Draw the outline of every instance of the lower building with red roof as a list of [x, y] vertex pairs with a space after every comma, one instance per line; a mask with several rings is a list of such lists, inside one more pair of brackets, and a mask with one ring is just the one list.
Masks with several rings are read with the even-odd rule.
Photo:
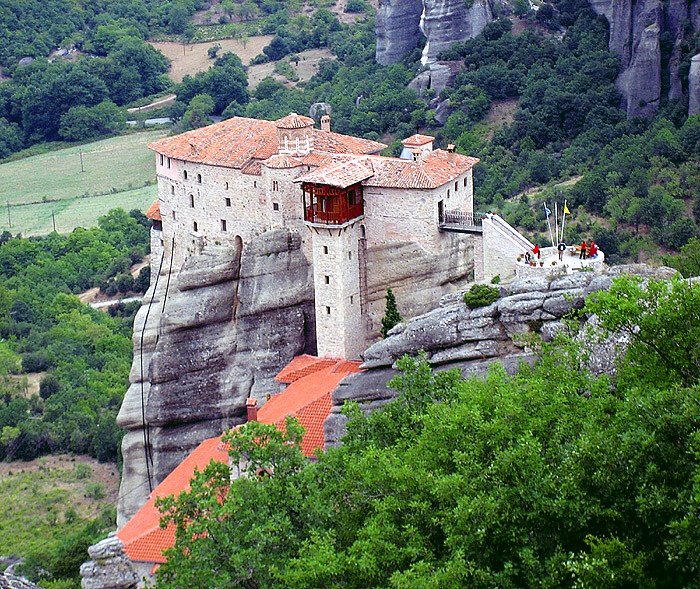
[[[248, 418], [281, 428], [288, 416], [295, 417], [305, 429], [301, 444], [301, 451], [311, 460], [323, 446], [324, 440], [323, 424], [330, 413], [332, 402], [332, 393], [348, 375], [359, 372], [359, 363], [336, 359], [321, 359], [307, 354], [293, 359], [277, 376], [278, 381], [290, 384], [280, 393], [272, 396], [258, 411], [254, 399], [249, 404]], [[164, 551], [175, 544], [175, 527], [171, 523], [164, 528], [160, 526], [161, 514], [155, 504], [158, 498], [175, 495], [187, 490], [196, 471], [202, 471], [211, 461], [228, 463], [229, 456], [221, 435], [204, 441], [191, 452], [153, 491], [144, 505], [116, 534], [124, 545], [124, 552], [132, 562], [140, 577], [149, 578], [158, 566], [166, 561]]]

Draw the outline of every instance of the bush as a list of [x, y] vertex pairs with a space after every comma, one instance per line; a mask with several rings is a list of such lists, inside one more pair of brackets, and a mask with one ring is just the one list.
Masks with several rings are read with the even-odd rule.
[[60, 384], [58, 378], [53, 374], [49, 374], [41, 379], [40, 383], [39, 394], [42, 399], [46, 399], [60, 390]]
[[498, 289], [487, 285], [475, 284], [471, 288], [464, 296], [464, 302], [470, 309], [474, 309], [490, 305], [501, 297]]
[[22, 358], [22, 366], [24, 371], [30, 373], [44, 371], [50, 367], [50, 362], [47, 356], [44, 352], [29, 352], [31, 353], [24, 354]]

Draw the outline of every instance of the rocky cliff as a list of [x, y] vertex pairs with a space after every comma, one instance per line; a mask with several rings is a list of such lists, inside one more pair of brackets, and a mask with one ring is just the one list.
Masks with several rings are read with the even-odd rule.
[[[501, 298], [489, 306], [471, 310], [464, 304], [461, 293], [444, 296], [436, 309], [394, 327], [388, 338], [378, 342], [366, 350], [363, 356], [365, 372], [349, 376], [333, 394], [333, 410], [325, 424], [326, 445], [336, 445], [345, 433], [346, 418], [340, 411], [347, 400], [356, 401], [366, 411], [373, 410], [394, 398], [395, 392], [387, 387], [387, 382], [394, 376], [393, 363], [405, 354], [414, 355], [421, 349], [425, 352], [430, 363], [441, 368], [459, 368], [465, 376], [483, 374], [494, 360], [503, 363], [507, 370], [514, 371], [520, 362], [535, 360], [527, 350], [523, 336], [535, 332], [548, 341], [564, 327], [561, 318], [573, 309], [581, 308], [588, 294], [609, 287], [614, 277], [624, 274], [667, 279], [678, 274], [671, 268], [653, 268], [642, 265], [610, 267], [605, 274], [579, 273], [557, 277], [540, 276], [523, 278], [501, 288]], [[590, 368], [599, 373], [613, 371], [616, 340], [598, 349]]]
[[421, 31], [426, 39], [422, 60], [425, 65], [434, 62], [441, 51], [450, 47], [453, 43], [465, 41], [478, 35], [488, 23], [493, 20], [493, 0], [474, 0], [470, 2], [463, 0], [380, 0], [376, 26], [377, 40], [376, 59], [378, 63], [385, 65], [398, 62], [402, 57], [418, 46]]
[[134, 328], [134, 360], [130, 377], [131, 382], [118, 417], [118, 424], [127, 430], [123, 443], [124, 466], [118, 509], [118, 526], [123, 525], [145, 501], [152, 486], [156, 485], [201, 441], [245, 420], [245, 401], [249, 395], [263, 401], [267, 394], [280, 391], [273, 376], [297, 354], [313, 350], [315, 340], [312, 271], [301, 250], [300, 238], [285, 229], [265, 234], [244, 247], [207, 246], [201, 255], [190, 257], [178, 273], [169, 274], [167, 258], [162, 273], [152, 285], [136, 318]]
[[[620, 58], [622, 69], [617, 85], [623, 97], [623, 105], [629, 117], [654, 115], [663, 99], [680, 99], [689, 91], [681, 78], [681, 64], [684, 38], [700, 31], [700, 0], [589, 0], [592, 7], [597, 13], [605, 16], [610, 24], [610, 50]], [[662, 45], [669, 43], [669, 55], [662, 51]]]

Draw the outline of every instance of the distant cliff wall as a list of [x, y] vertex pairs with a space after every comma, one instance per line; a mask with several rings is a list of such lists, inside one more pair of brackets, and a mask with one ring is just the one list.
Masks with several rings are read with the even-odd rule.
[[[610, 25], [609, 49], [620, 58], [622, 71], [616, 84], [623, 97], [623, 107], [629, 117], [648, 117], [654, 115], [663, 99], [682, 99], [690, 91], [682, 79], [681, 68], [683, 39], [689, 35], [700, 31], [700, 0], [589, 0], [593, 10], [606, 17]], [[665, 60], [662, 52], [662, 43], [671, 43], [670, 53]]]
[[426, 39], [422, 60], [424, 64], [435, 62], [439, 53], [454, 44], [477, 36], [489, 22], [493, 21], [493, 0], [474, 0], [470, 3], [460, 0], [380, 0], [376, 26], [377, 40], [376, 59], [378, 63], [385, 65], [397, 62], [419, 45], [421, 31]]

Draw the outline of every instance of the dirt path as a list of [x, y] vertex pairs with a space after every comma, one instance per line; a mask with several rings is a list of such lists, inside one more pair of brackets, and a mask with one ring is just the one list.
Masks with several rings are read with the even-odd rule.
[[176, 99], [176, 94], [171, 94], [167, 96], [159, 99], [147, 105], [139, 107], [135, 107], [127, 109], [127, 112], [132, 113], [145, 112], [166, 106], [172, 104]]

